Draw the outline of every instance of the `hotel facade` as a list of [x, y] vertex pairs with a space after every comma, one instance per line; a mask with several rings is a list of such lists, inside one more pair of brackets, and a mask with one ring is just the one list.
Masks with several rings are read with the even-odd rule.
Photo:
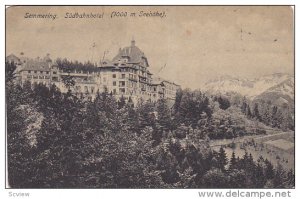
[[[158, 77], [153, 77], [153, 74], [149, 70], [149, 66], [147, 58], [143, 52], [135, 45], [135, 41], [133, 39], [130, 46], [119, 50], [118, 54], [111, 60], [101, 60], [97, 66], [83, 70], [78, 69], [68, 70], [60, 66], [58, 62], [53, 62], [48, 55], [42, 59], [38, 58], [34, 60], [30, 59], [19, 58], [14, 55], [9, 55], [6, 60], [17, 64], [17, 81], [22, 85], [27, 81], [36, 84], [42, 83], [48, 86], [54, 84], [63, 92], [67, 92], [69, 88], [74, 93], [82, 95], [82, 93], [92, 98], [95, 98], [97, 91], [102, 92], [106, 90], [114, 95], [117, 99], [123, 97], [128, 100], [130, 97], [135, 104], [141, 99], [145, 101], [149, 100], [154, 102], [161, 98], [173, 101], [175, 100], [177, 90], [181, 88], [179, 85], [173, 82], [162, 79]], [[67, 78], [74, 80], [75, 85], [71, 87], [67, 88], [64, 81]]]

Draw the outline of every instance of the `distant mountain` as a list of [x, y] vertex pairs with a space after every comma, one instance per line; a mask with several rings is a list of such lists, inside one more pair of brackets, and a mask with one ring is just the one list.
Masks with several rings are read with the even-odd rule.
[[218, 94], [237, 93], [243, 95], [248, 95], [250, 90], [252, 90], [254, 86], [254, 83], [251, 81], [245, 78], [233, 77], [228, 75], [226, 76], [221, 76], [215, 79], [208, 81], [201, 89], [212, 94]]
[[222, 94], [226, 95], [234, 93], [239, 94], [248, 98], [252, 100], [263, 100], [266, 102], [271, 101], [271, 103], [278, 103], [281, 105], [285, 103], [289, 104], [294, 102], [294, 77], [291, 75], [283, 73], [274, 73], [276, 74], [262, 76], [258, 78], [252, 79], [228, 76], [222, 76], [213, 80], [207, 82], [202, 89], [207, 92], [213, 94]]
[[280, 106], [282, 106], [291, 105], [293, 108], [294, 104], [294, 79], [292, 78], [287, 78], [287, 79], [278, 84], [274, 86], [273, 86], [254, 98], [253, 101], [263, 101], [268, 102], [268, 101], [275, 105]]

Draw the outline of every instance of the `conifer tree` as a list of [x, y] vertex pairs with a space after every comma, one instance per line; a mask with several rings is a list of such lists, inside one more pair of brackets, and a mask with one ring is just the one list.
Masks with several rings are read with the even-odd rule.
[[276, 167], [275, 174], [273, 180], [274, 189], [275, 188], [284, 188], [284, 184], [286, 180], [286, 178], [285, 174], [286, 174], [281, 164], [278, 164], [277, 169]]
[[124, 107], [126, 103], [124, 96], [122, 95], [120, 99], [118, 101], [118, 109], [120, 109]]
[[264, 162], [265, 164], [265, 175], [266, 179], [273, 179], [274, 177], [274, 168], [270, 161], [266, 159]]
[[252, 175], [253, 176], [252, 179], [254, 182], [255, 187], [258, 188], [263, 188], [266, 182], [266, 179], [264, 175], [263, 168], [261, 165], [262, 164], [257, 164], [257, 167], [256, 165], [255, 170]]
[[244, 95], [242, 104], [241, 109], [242, 113], [246, 114], [247, 109], [247, 105], [246, 98]]
[[235, 152], [233, 150], [230, 161], [229, 169], [232, 170], [237, 168], [237, 160], [235, 156]]
[[219, 168], [224, 171], [226, 166], [228, 162], [227, 156], [225, 150], [224, 151], [223, 147], [221, 147], [218, 154], [218, 160]]
[[167, 103], [166, 99], [159, 99], [157, 103], [157, 120], [159, 124], [159, 126], [163, 129], [161, 130], [169, 131], [167, 130], [172, 130], [172, 127], [171, 112], [167, 104]]
[[248, 118], [252, 118], [253, 115], [252, 114], [249, 104], [247, 106], [246, 115]]
[[258, 103], [255, 103], [253, 111], [253, 116], [260, 121], [261, 121], [261, 116], [259, 112]]
[[288, 184], [292, 186], [293, 188], [295, 185], [295, 175], [292, 169], [291, 168], [287, 174], [287, 176]]

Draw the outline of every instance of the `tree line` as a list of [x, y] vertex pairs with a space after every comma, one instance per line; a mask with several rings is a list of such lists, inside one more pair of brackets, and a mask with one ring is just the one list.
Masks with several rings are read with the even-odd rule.
[[290, 107], [286, 106], [285, 107], [281, 107], [274, 105], [270, 102], [260, 102], [262, 103], [255, 102], [251, 104], [251, 103], [247, 101], [245, 97], [244, 98], [242, 102], [241, 109], [241, 111], [249, 118], [253, 118], [269, 126], [274, 128], [278, 128], [284, 130], [294, 130], [295, 128], [294, 123], [294, 119], [292, 115], [292, 110], [290, 110]]

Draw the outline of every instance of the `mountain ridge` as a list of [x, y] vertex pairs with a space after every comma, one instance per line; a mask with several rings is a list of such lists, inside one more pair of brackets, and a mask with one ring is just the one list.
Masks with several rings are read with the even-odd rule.
[[275, 73], [268, 75], [263, 75], [263, 76], [250, 79], [227, 75], [221, 76], [209, 81], [205, 83], [202, 89], [207, 92], [213, 94], [221, 94], [236, 93], [241, 95], [247, 97], [252, 100], [257, 100], [261, 98], [268, 93], [272, 93], [278, 95], [286, 96], [282, 98], [287, 100], [290, 102], [294, 100], [294, 76], [290, 74], [286, 73]]

